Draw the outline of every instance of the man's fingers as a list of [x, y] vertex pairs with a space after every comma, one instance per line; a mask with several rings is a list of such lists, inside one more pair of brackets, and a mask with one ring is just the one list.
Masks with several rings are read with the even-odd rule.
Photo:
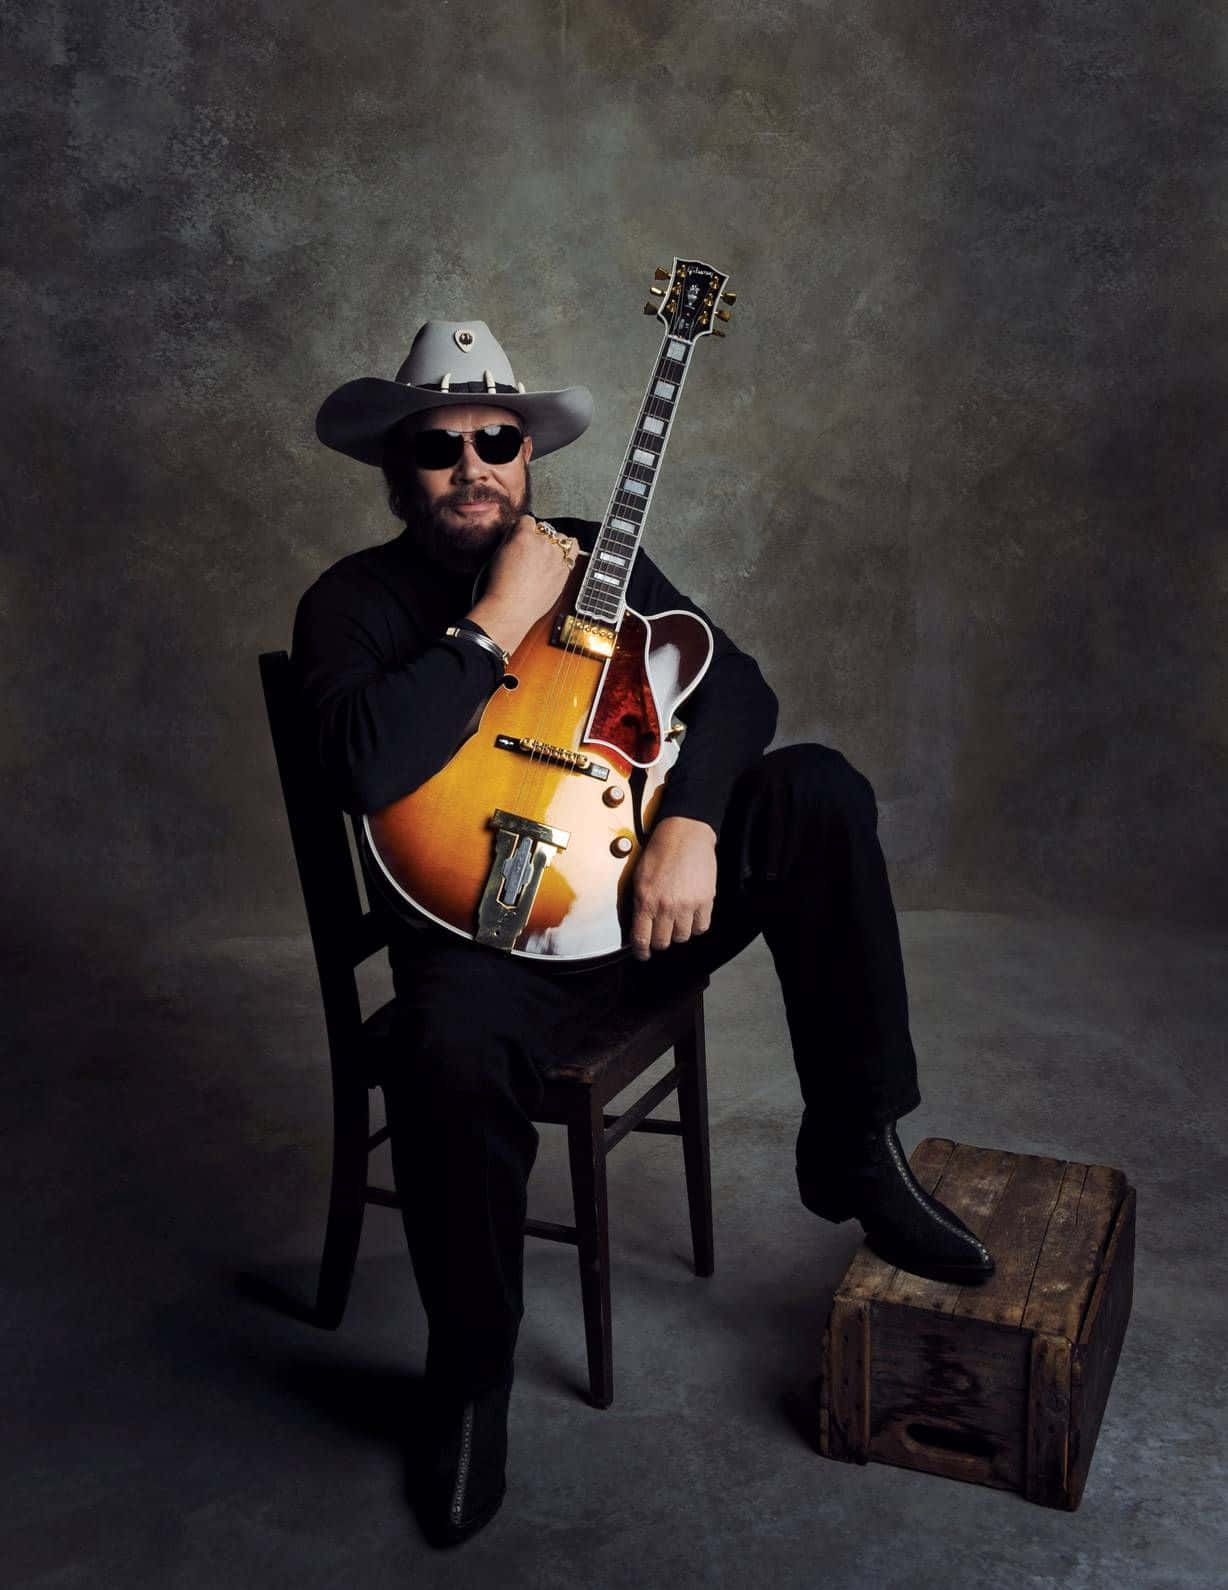
[[678, 936], [679, 923], [670, 909], [659, 906], [654, 910], [639, 908], [634, 915], [631, 934], [631, 948], [638, 959], [647, 959], [651, 951], [664, 951], [671, 943], [686, 941]]
[[651, 912], [641, 908], [636, 911], [633, 918], [631, 933], [631, 948], [636, 958], [643, 960], [648, 959], [653, 928], [653, 917]]
[[687, 943], [693, 936], [709, 931], [713, 909], [710, 905], [690, 910], [675, 910], [660, 904], [654, 908], [640, 907], [634, 914], [631, 933], [631, 948], [638, 959], [647, 959], [652, 952], [660, 952], [675, 944]]

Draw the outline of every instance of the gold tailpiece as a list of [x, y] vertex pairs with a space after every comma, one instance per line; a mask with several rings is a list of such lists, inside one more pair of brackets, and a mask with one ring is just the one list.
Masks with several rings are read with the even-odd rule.
[[476, 942], [511, 950], [526, 925], [545, 868], [559, 851], [567, 847], [570, 833], [496, 808], [491, 817], [490, 826], [496, 830], [495, 855], [479, 904]]

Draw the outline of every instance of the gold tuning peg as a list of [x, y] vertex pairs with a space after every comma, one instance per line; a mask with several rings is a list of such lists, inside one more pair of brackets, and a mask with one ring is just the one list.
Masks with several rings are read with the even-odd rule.
[[726, 291], [721, 293], [721, 300], [731, 305], [736, 302], [737, 292]]
[[649, 288], [650, 294], [661, 297], [664, 297], [665, 293], [665, 289], [658, 286], [653, 286]]
[[731, 313], [729, 310], [719, 309], [716, 312], [717, 319], [727, 322], [731, 320]]
[[670, 272], [667, 271], [660, 267], [657, 267], [654, 274], [656, 281], [666, 281], [670, 279]]
[[644, 307], [644, 314], [649, 315], [656, 316], [661, 306], [657, 302], [649, 301]]

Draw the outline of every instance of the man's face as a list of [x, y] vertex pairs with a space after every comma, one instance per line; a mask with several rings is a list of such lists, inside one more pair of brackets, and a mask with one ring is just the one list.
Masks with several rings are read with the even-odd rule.
[[[526, 435], [518, 455], [506, 464], [488, 464], [478, 456], [472, 435], [466, 435], [460, 458], [451, 469], [414, 469], [418, 513], [412, 526], [429, 556], [450, 567], [464, 570], [476, 568], [492, 553], [528, 509], [529, 494], [528, 463], [532, 450], [532, 438]], [[489, 425], [523, 425], [519, 417], [507, 409], [477, 404], [423, 411], [402, 421], [401, 432], [406, 438], [421, 430], [446, 429], [471, 433]]]

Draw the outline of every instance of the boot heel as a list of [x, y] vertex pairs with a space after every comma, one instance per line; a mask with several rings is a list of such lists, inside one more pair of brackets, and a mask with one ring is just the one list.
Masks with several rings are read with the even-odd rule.
[[856, 1211], [839, 1193], [824, 1195], [822, 1191], [804, 1182], [799, 1178], [799, 1197], [804, 1207], [812, 1213], [832, 1223], [839, 1223], [855, 1217]]

